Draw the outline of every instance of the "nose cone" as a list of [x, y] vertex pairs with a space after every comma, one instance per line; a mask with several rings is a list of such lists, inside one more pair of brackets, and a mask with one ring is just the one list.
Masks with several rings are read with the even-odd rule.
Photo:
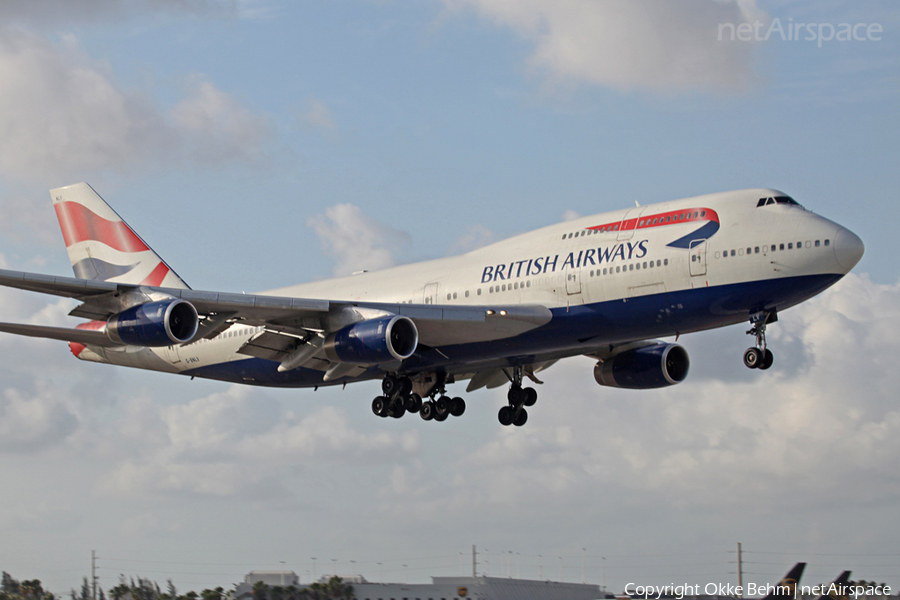
[[864, 252], [864, 245], [861, 239], [852, 232], [842, 227], [835, 236], [833, 246], [834, 251], [837, 262], [845, 269], [849, 271], [857, 264], [862, 257]]

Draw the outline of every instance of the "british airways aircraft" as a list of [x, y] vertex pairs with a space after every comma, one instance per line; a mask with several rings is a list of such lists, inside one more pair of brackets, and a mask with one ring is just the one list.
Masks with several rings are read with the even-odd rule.
[[467, 380], [466, 392], [509, 385], [508, 402], [498, 414], [500, 424], [522, 426], [538, 396], [534, 388], [522, 386], [562, 358], [584, 354], [597, 360], [592, 374], [599, 385], [645, 390], [678, 384], [688, 375], [689, 357], [683, 346], [655, 339], [749, 321], [755, 344], [743, 354], [746, 367], [768, 370], [774, 357], [766, 342], [766, 328], [784, 310], [809, 299], [835, 283], [855, 266], [865, 252], [861, 239], [843, 226], [810, 212], [784, 193], [770, 189], [731, 191], [620, 210], [548, 226], [462, 255], [248, 295], [191, 289], [88, 184], [80, 183], [50, 191], [76, 278], [0, 270], [0, 285], [71, 298], [81, 302], [69, 315], [87, 320], [72, 328], [0, 323], [0, 331], [66, 341], [78, 359], [260, 386], [315, 387], [380, 378], [383, 393], [372, 401], [372, 412], [386, 418], [417, 412], [423, 419], [441, 421], [465, 412], [465, 400], [449, 395], [449, 386]]

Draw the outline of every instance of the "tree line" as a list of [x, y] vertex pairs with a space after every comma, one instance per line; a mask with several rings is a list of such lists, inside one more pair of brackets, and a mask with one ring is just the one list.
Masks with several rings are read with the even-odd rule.
[[[118, 585], [109, 589], [107, 594], [102, 587], [97, 587], [97, 600], [126, 600], [354, 600], [355, 596], [352, 585], [347, 584], [341, 577], [334, 576], [324, 582], [313, 583], [308, 586], [270, 586], [262, 582], [256, 582], [249, 597], [235, 598], [233, 592], [227, 592], [221, 587], [202, 590], [199, 594], [193, 590], [180, 595], [170, 578], [167, 582], [167, 586], [164, 592], [155, 581], [139, 577], [127, 579], [121, 575]], [[0, 600], [62, 600], [60, 597], [44, 589], [40, 580], [25, 580], [20, 582], [4, 571], [0, 585]], [[72, 589], [69, 594], [71, 600], [94, 600], [92, 588], [87, 578], [84, 578], [80, 590]]]

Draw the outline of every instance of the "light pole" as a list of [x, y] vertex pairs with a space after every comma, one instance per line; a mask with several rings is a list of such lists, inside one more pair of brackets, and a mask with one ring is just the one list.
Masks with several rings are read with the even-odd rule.
[[316, 582], [316, 563], [317, 557], [310, 557], [313, 562], [312, 576], [313, 582]]
[[350, 560], [351, 565], [351, 569], [352, 573], [349, 574], [351, 575], [356, 575], [355, 565], [356, 561], [354, 560]]
[[281, 580], [281, 586], [284, 587], [284, 569], [285, 561], [279, 561], [282, 566], [281, 568], [281, 572], [280, 576]]
[[563, 581], [562, 570], [562, 558], [560, 555], [559, 560], [559, 581], [561, 582]]
[[379, 568], [379, 582], [380, 584], [383, 583], [382, 574], [382, 562], [378, 562], [377, 564]]
[[542, 555], [539, 555], [539, 579], [543, 581], [544, 577], [543, 576], [543, 570]]
[[404, 583], [407, 584], [408, 584], [408, 565], [404, 564], [402, 565], [404, 568]]
[[586, 548], [582, 547], [582, 584], [586, 583], [585, 566], [585, 558]]
[[336, 578], [337, 574], [336, 569], [336, 565], [337, 559], [333, 558], [331, 560], [333, 563], [333, 574]]

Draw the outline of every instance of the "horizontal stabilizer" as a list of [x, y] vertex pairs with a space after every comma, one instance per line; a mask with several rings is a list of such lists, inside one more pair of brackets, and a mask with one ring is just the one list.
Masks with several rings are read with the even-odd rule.
[[123, 345], [113, 341], [103, 332], [94, 330], [65, 328], [22, 324], [0, 323], [0, 332], [4, 332], [19, 335], [57, 340], [104, 347], [116, 347]]

